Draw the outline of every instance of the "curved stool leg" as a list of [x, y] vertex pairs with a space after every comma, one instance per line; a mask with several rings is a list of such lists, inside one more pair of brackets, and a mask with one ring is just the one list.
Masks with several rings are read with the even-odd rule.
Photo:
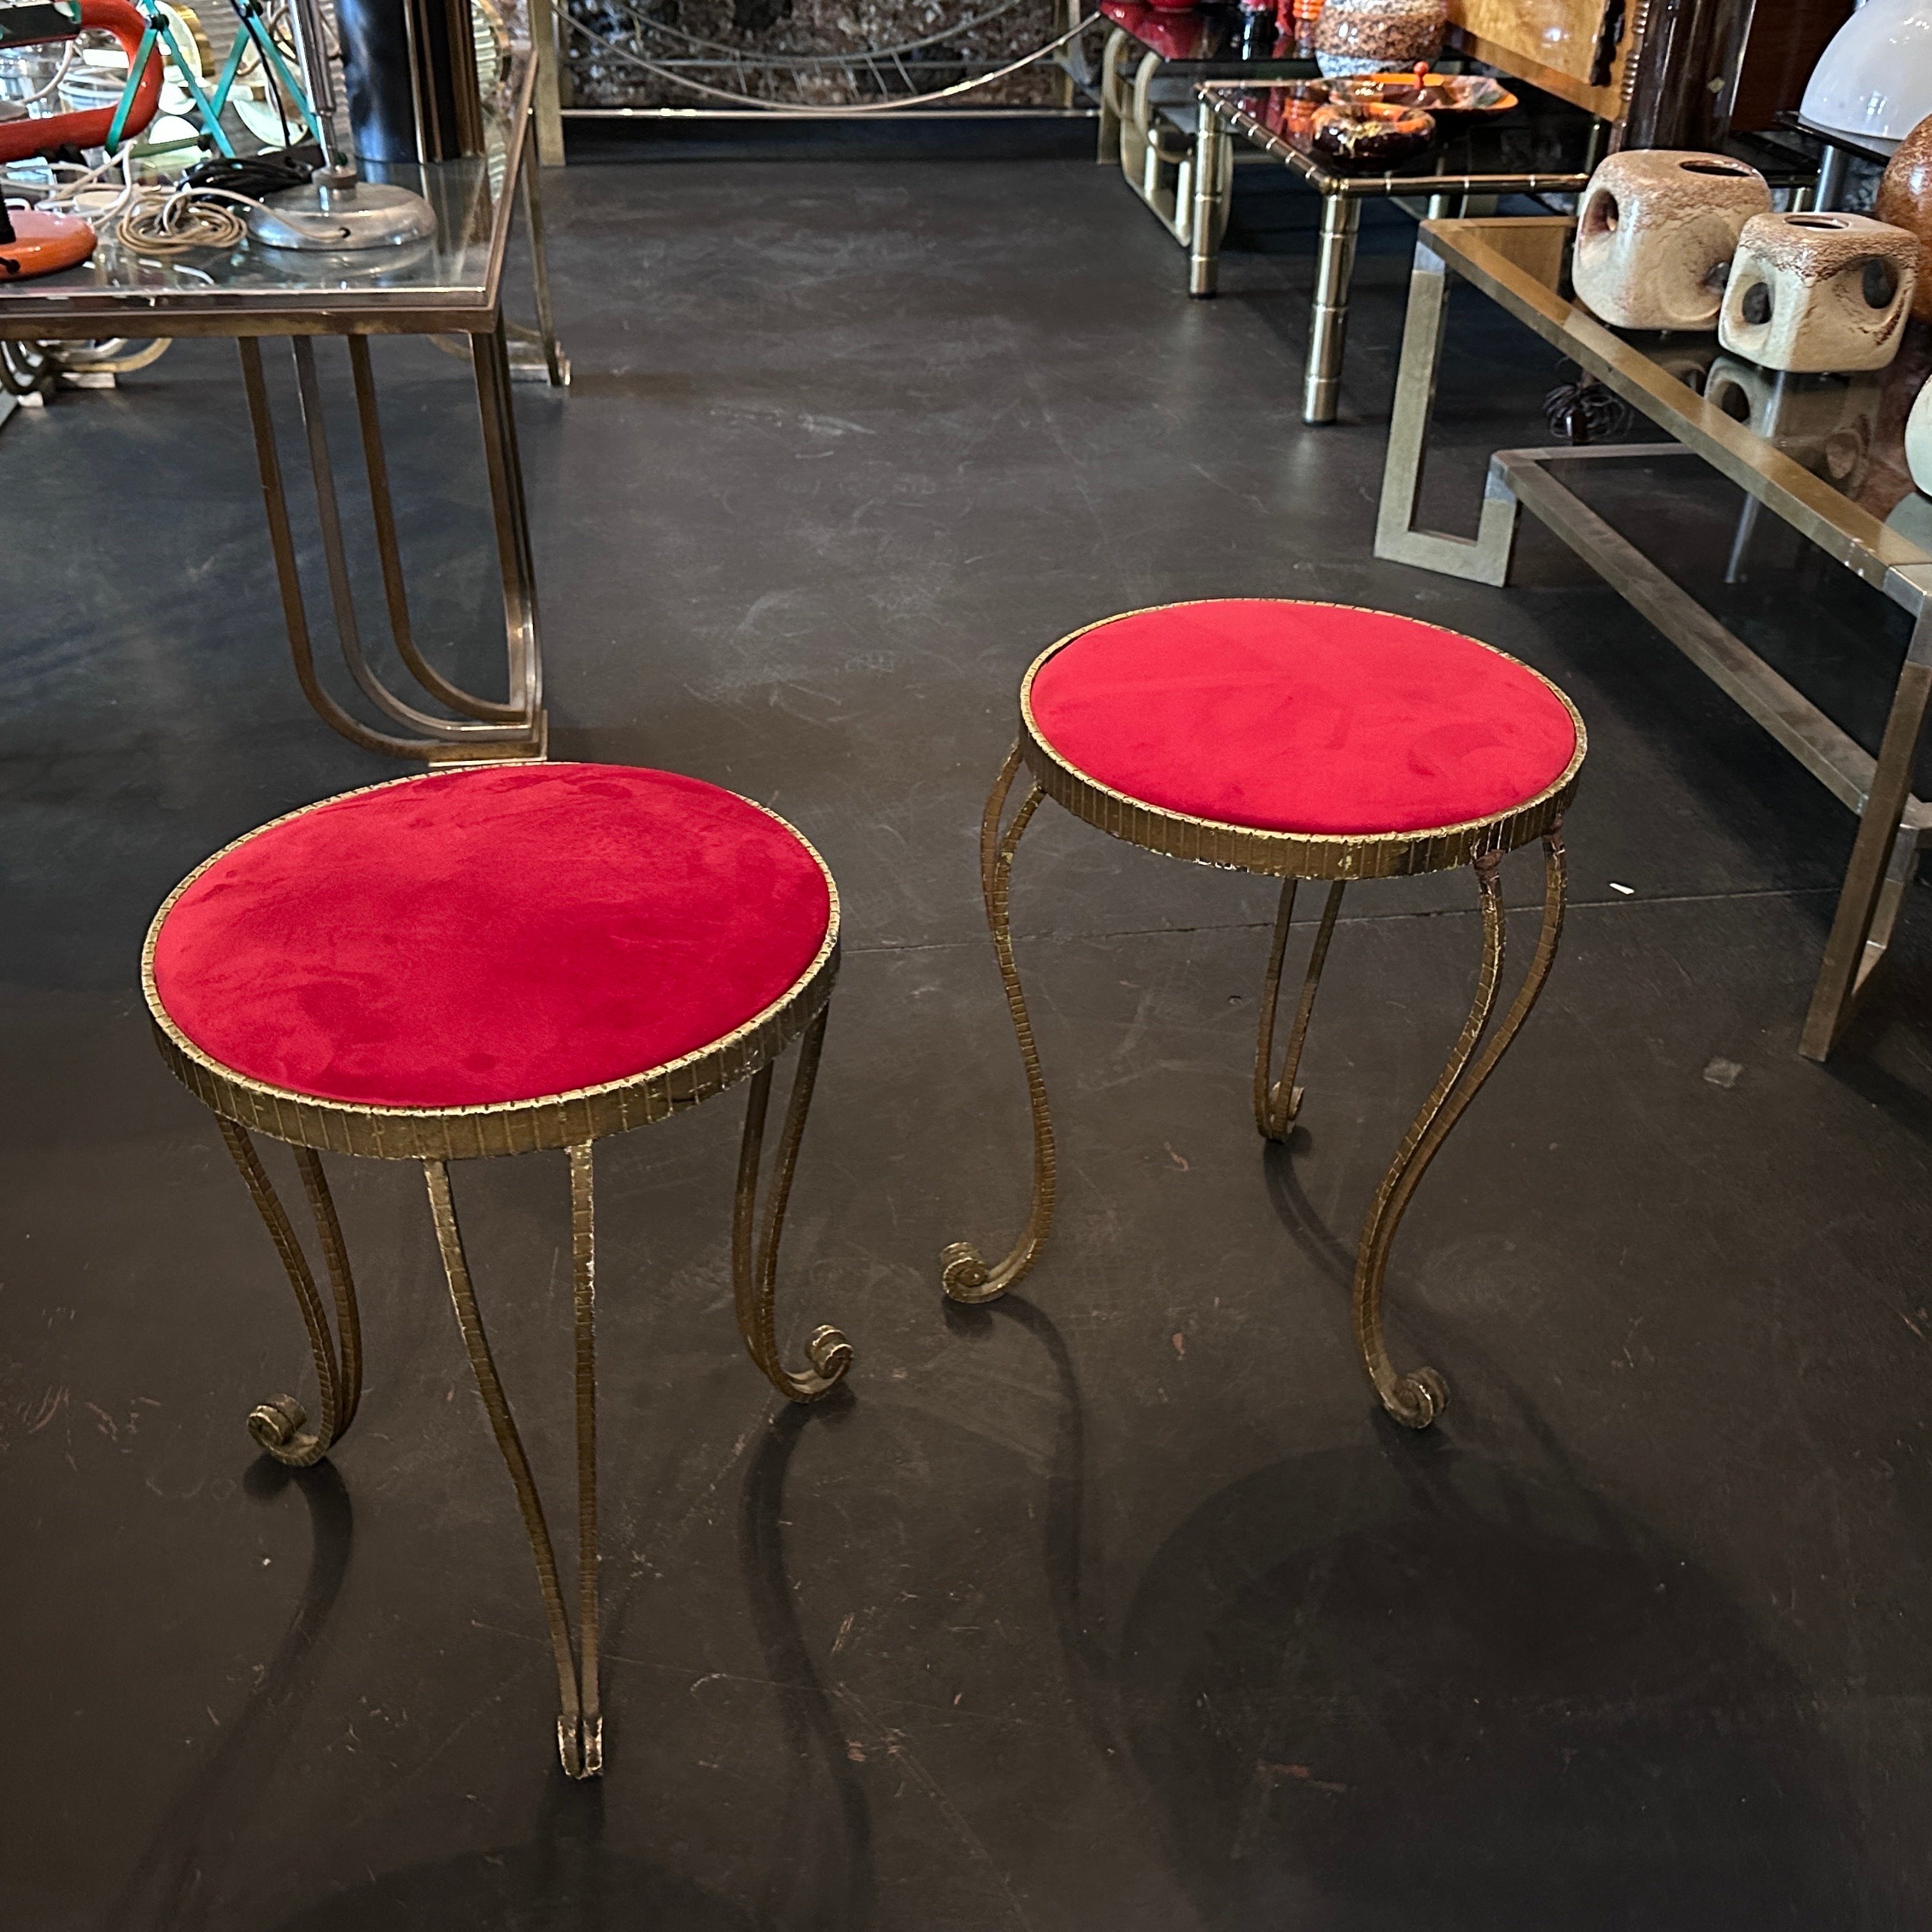
[[569, 1148], [572, 1214], [574, 1356], [578, 1533], [579, 1634], [574, 1651], [553, 1545], [534, 1477], [494, 1363], [474, 1293], [445, 1162], [429, 1159], [424, 1162], [432, 1213], [459, 1328], [490, 1426], [512, 1481], [537, 1569], [559, 1684], [558, 1742], [563, 1769], [574, 1779], [598, 1776], [604, 1768], [599, 1696], [594, 1320], [594, 1216], [592, 1148], [587, 1142]]
[[1001, 976], [1025, 1073], [1034, 1136], [1032, 1196], [1028, 1220], [1015, 1246], [1004, 1259], [990, 1269], [975, 1245], [965, 1240], [950, 1244], [941, 1253], [943, 1285], [949, 1298], [966, 1304], [983, 1304], [1001, 1296], [1028, 1271], [1051, 1230], [1055, 1192], [1055, 1156], [1052, 1125], [1039, 1056], [1014, 958], [1010, 926], [1009, 896], [1012, 862], [1020, 839], [1046, 794], [1037, 782], [1031, 785], [1003, 838], [999, 828], [1006, 800], [1022, 764], [1021, 747], [1016, 742], [995, 780], [982, 816], [980, 856], [982, 892]]
[[813, 1092], [830, 1009], [828, 1005], [812, 1022], [802, 1041], [760, 1240], [757, 1237], [757, 1193], [773, 1066], [769, 1063], [753, 1078], [748, 1101], [733, 1223], [734, 1293], [740, 1334], [751, 1358], [782, 1395], [796, 1402], [820, 1400], [836, 1386], [850, 1366], [854, 1352], [846, 1338], [836, 1328], [823, 1324], [814, 1330], [806, 1346], [811, 1369], [795, 1375], [783, 1366], [776, 1340], [774, 1309], [778, 1248], [799, 1149]]
[[1454, 1126], [1486, 1080], [1535, 1005], [1554, 961], [1564, 920], [1566, 872], [1560, 822], [1545, 836], [1546, 872], [1543, 921], [1536, 955], [1502, 1024], [1478, 1057], [1475, 1051], [1494, 1010], [1504, 956], [1504, 914], [1497, 857], [1475, 861], [1484, 922], [1484, 956], [1474, 1004], [1443, 1073], [1408, 1131], [1374, 1199], [1360, 1240], [1353, 1289], [1354, 1327], [1365, 1364], [1383, 1406], [1397, 1421], [1416, 1430], [1429, 1426], [1447, 1403], [1447, 1389], [1438, 1372], [1428, 1367], [1398, 1377], [1384, 1342], [1381, 1304], [1390, 1250], [1402, 1214], [1424, 1172]]
[[218, 1116], [222, 1136], [240, 1171], [281, 1259], [302, 1312], [316, 1371], [320, 1413], [315, 1430], [305, 1432], [308, 1412], [292, 1394], [280, 1394], [252, 1409], [247, 1421], [250, 1436], [265, 1452], [286, 1466], [304, 1468], [319, 1461], [348, 1429], [358, 1406], [362, 1381], [362, 1354], [358, 1306], [343, 1236], [319, 1155], [312, 1149], [297, 1148], [294, 1152], [325, 1256], [334, 1304], [335, 1332], [332, 1336], [326, 1311], [308, 1262], [248, 1134], [239, 1124]]
[[1254, 1102], [1257, 1130], [1265, 1139], [1282, 1142], [1298, 1113], [1304, 1090], [1294, 1082], [1346, 881], [1338, 880], [1331, 884], [1316, 933], [1279, 1079], [1270, 1078], [1282, 966], [1298, 882], [1292, 877], [1284, 880], [1264, 984], [1255, 1075]]

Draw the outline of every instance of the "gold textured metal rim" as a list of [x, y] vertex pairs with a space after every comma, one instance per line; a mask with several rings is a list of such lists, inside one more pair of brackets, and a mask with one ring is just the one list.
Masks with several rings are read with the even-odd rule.
[[734, 1031], [670, 1063], [599, 1086], [512, 1102], [440, 1109], [374, 1106], [317, 1098], [260, 1082], [222, 1064], [186, 1037], [165, 1010], [154, 980], [154, 956], [160, 931], [178, 899], [204, 872], [243, 844], [298, 817], [368, 793], [452, 776], [434, 771], [354, 789], [282, 815], [232, 841], [197, 866], [168, 895], [151, 922], [142, 952], [142, 987], [163, 1057], [178, 1078], [217, 1114], [290, 1144], [376, 1158], [448, 1160], [504, 1155], [578, 1144], [668, 1118], [751, 1076], [778, 1055], [828, 1003], [839, 964], [840, 904], [836, 885], [820, 854], [790, 822], [755, 800], [743, 800], [796, 837], [824, 876], [830, 898], [826, 934], [815, 958], [781, 996]]
[[1273, 831], [1195, 816], [1149, 804], [1117, 790], [1073, 765], [1054, 748], [1034, 719], [1031, 702], [1034, 680], [1052, 657], [1089, 632], [1135, 616], [1232, 601], [1304, 604], [1316, 608], [1361, 610], [1323, 599], [1187, 599], [1120, 613], [1086, 625], [1058, 640], [1034, 661], [1022, 679], [1018, 704], [1026, 763], [1047, 794], [1085, 822], [1138, 847], [1205, 865], [1280, 877], [1332, 880], [1359, 880], [1414, 875], [1458, 867], [1480, 856], [1504, 854], [1539, 838], [1560, 820], [1574, 794], [1588, 745], [1583, 722], [1566, 692], [1534, 668], [1478, 639], [1438, 625], [1426, 626], [1505, 659], [1540, 682], [1560, 701], [1571, 721], [1576, 740], [1571, 760], [1558, 778], [1540, 793], [1504, 812], [1439, 827], [1387, 833], [1329, 835]]

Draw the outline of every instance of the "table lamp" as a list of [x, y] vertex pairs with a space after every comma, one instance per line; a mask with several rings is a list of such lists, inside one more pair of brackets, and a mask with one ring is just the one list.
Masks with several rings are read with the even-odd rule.
[[435, 235], [435, 213], [424, 197], [390, 184], [365, 182], [338, 148], [334, 125], [336, 99], [318, 0], [292, 0], [289, 11], [324, 160], [307, 185], [276, 192], [249, 216], [250, 231], [258, 242], [280, 249], [358, 250], [395, 245]]

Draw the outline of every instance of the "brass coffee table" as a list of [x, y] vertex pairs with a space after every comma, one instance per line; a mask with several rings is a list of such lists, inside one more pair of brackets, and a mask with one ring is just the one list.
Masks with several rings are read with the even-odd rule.
[[[1712, 338], [1617, 332], [1564, 293], [1571, 224], [1559, 218], [1426, 221], [1418, 234], [1375, 542], [1376, 556], [1492, 586], [1508, 582], [1520, 509], [1525, 506], [1600, 574], [1860, 819], [1800, 1044], [1806, 1057], [1826, 1059], [1888, 947], [1900, 902], [1932, 825], [1932, 808], [1911, 794], [1912, 766], [1932, 692], [1932, 503], [1909, 490], [1897, 497], [1904, 464], [1895, 446], [1900, 410], [1879, 376], [1784, 377], [1720, 355]], [[1882, 592], [1912, 618], [1911, 640], [1875, 758], [1564, 485], [1580, 465], [1680, 456], [1701, 458], [1746, 494], [1746, 520], [1767, 512]], [[1474, 287], [1626, 401], [1671, 441], [1501, 450], [1491, 457], [1477, 533], [1472, 538], [1416, 527], [1416, 513], [1452, 275]]]

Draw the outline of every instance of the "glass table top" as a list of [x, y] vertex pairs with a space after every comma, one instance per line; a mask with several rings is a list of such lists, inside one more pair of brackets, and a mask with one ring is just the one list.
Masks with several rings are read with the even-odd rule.
[[1802, 532], [1882, 590], [1892, 572], [1932, 568], [1932, 500], [1915, 488], [1904, 454], [1904, 422], [1932, 370], [1932, 322], [1909, 320], [1898, 353], [1886, 369], [1846, 374], [1790, 374], [1766, 370], [1722, 350], [1714, 333], [1627, 332], [1606, 326], [1568, 293], [1569, 222], [1531, 218], [1426, 223], [1418, 243], [1520, 319]]
[[200, 249], [169, 260], [142, 256], [104, 232], [89, 260], [70, 270], [25, 281], [0, 284], [0, 336], [15, 338], [284, 332], [364, 322], [376, 327], [458, 330], [494, 308], [536, 71], [528, 48], [515, 47], [485, 104], [485, 152], [441, 163], [363, 164], [364, 176], [422, 194], [436, 217], [434, 236], [392, 246], [341, 251], [272, 248], [250, 238], [229, 250]]
[[1214, 4], [1179, 10], [1150, 6], [1141, 0], [1100, 0], [1100, 13], [1150, 51], [1160, 56], [1171, 76], [1194, 79], [1250, 71], [1271, 76], [1316, 74], [1312, 47], [1299, 48], [1294, 36], [1280, 31], [1273, 10], [1257, 13], [1231, 4]]
[[1434, 115], [1434, 135], [1426, 148], [1384, 164], [1343, 162], [1315, 152], [1315, 113], [1323, 98], [1321, 82], [1223, 80], [1203, 82], [1197, 92], [1232, 131], [1328, 187], [1354, 194], [1427, 194], [1462, 182], [1484, 182], [1521, 191], [1574, 190], [1585, 184], [1600, 122], [1585, 111], [1519, 82], [1508, 83], [1516, 104], [1496, 112]]

